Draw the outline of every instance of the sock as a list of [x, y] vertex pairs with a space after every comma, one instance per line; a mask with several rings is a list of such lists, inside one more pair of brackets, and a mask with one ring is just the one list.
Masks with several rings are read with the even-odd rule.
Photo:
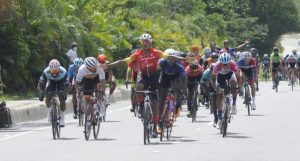
[[254, 104], [255, 100], [255, 97], [252, 97], [252, 101]]
[[153, 115], [153, 123], [156, 124], [158, 123], [158, 116], [157, 115]]

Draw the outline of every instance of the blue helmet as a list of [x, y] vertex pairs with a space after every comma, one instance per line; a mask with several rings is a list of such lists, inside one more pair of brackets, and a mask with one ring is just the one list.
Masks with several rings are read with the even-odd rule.
[[75, 58], [74, 63], [74, 64], [76, 67], [80, 67], [84, 62], [84, 60], [80, 58]]
[[229, 54], [225, 52], [221, 54], [219, 58], [220, 63], [222, 64], [226, 64], [230, 63], [231, 59], [231, 58], [230, 54]]

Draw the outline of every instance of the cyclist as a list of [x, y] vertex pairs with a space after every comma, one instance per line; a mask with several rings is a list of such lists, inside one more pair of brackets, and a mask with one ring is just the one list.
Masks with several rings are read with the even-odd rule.
[[[103, 70], [98, 64], [98, 62], [96, 58], [92, 57], [89, 57], [85, 58], [84, 63], [79, 69], [76, 77], [75, 86], [77, 93], [80, 85], [81, 84], [83, 88], [83, 95], [85, 102], [84, 107], [86, 113], [87, 104], [89, 103], [89, 102], [95, 88], [95, 86], [98, 91], [103, 90], [101, 91], [105, 92], [105, 74]], [[104, 116], [104, 108], [102, 105], [100, 108], [100, 116]]]
[[296, 77], [297, 76], [296, 69], [296, 67], [297, 59], [293, 53], [291, 55], [290, 53], [287, 59], [286, 58], [286, 63], [288, 70], [287, 69], [288, 75], [288, 81], [289, 81], [288, 85], [290, 85], [291, 81], [292, 71]]
[[221, 49], [222, 48], [217, 47], [216, 44], [217, 43], [211, 42], [210, 45], [211, 52], [214, 52], [219, 53]]
[[264, 54], [262, 62], [263, 64], [263, 71], [264, 73], [266, 69], [268, 74], [269, 72], [270, 63], [270, 59], [268, 55], [268, 54]]
[[75, 58], [74, 60], [74, 64], [70, 65], [67, 73], [67, 79], [70, 85], [69, 87], [69, 91], [72, 95], [72, 99], [74, 114], [74, 119], [77, 119], [78, 110], [77, 107], [77, 101], [75, 85], [76, 76], [78, 72], [78, 70], [83, 63], [83, 59], [79, 58]]
[[281, 58], [281, 54], [279, 52], [279, 48], [275, 47], [273, 48], [273, 52], [270, 57], [271, 63], [269, 64], [271, 64], [270, 68], [272, 69], [272, 77], [273, 85], [272, 89], [275, 89], [275, 73], [278, 72], [279, 66], [280, 68]]
[[[177, 62], [170, 60], [163, 59], [159, 62], [160, 72], [161, 70], [161, 75], [159, 83], [159, 102], [160, 116], [161, 116], [163, 108], [168, 91], [168, 89], [173, 88], [171, 89], [176, 90], [180, 89], [182, 88], [178, 87], [180, 84], [176, 83], [181, 80], [184, 77], [186, 77], [185, 71], [182, 65], [178, 62]], [[176, 103], [175, 105], [174, 114], [177, 114], [177, 110], [178, 112], [181, 105], [181, 99], [179, 99], [179, 97], [181, 93], [180, 91], [176, 91], [175, 96]], [[178, 53], [173, 49], [168, 49], [164, 51], [166, 52], [165, 53], [169, 55], [175, 55]], [[176, 86], [178, 89], [175, 89]]]
[[232, 59], [236, 59], [235, 56], [234, 51], [238, 50], [242, 48], [248, 44], [249, 42], [247, 41], [243, 42], [245, 43], [235, 48], [230, 48], [229, 45], [230, 45], [228, 40], [225, 40], [223, 44], [224, 44], [224, 48], [219, 52], [221, 53], [225, 52], [229, 54], [230, 54], [230, 55]]
[[[235, 62], [231, 60], [231, 58], [230, 54], [225, 52], [220, 55], [219, 60], [216, 64], [213, 71], [212, 78], [213, 82], [217, 83], [212, 85], [215, 87], [213, 88], [217, 90], [216, 104], [218, 111], [218, 126], [221, 127], [221, 124], [223, 116], [222, 102], [223, 96], [221, 88], [222, 89], [226, 85], [226, 81], [228, 81], [229, 85], [234, 88], [238, 86], [240, 78], [239, 68]], [[236, 108], [237, 90], [232, 90], [233, 99], [232, 104], [232, 108]]]
[[250, 51], [252, 55], [252, 59], [253, 57], [256, 62], [256, 68], [255, 73], [254, 77], [255, 75], [256, 90], [257, 91], [259, 91], [258, 82], [258, 77], [260, 69], [260, 64], [259, 55], [256, 48], [251, 48]]
[[[110, 87], [109, 94], [109, 95], [107, 99], [107, 104], [111, 103], [110, 102], [111, 97], [116, 87], [116, 80], [112, 70], [110, 69], [108, 70], [104, 70], [105, 74], [105, 78], [107, 83], [109, 83], [109, 89]], [[108, 64], [111, 62], [109, 62], [104, 54], [99, 54], [97, 58], [98, 62], [101, 64]]]
[[[203, 73], [203, 69], [202, 66], [196, 61], [192, 61], [185, 69], [185, 71], [187, 75], [188, 93], [187, 98], [188, 110], [187, 117], [190, 117], [191, 115], [192, 96], [193, 97], [194, 90], [198, 90], [198, 88], [193, 88], [195, 87], [194, 83], [196, 83], [200, 82]], [[196, 86], [198, 87], [197, 84]]]
[[[257, 69], [256, 66], [255, 58], [253, 58], [251, 53], [246, 51], [243, 55], [238, 61], [237, 64], [239, 68], [242, 72], [242, 76], [247, 78], [249, 84], [251, 88], [252, 102], [251, 106], [252, 110], [255, 110], [256, 108], [255, 99], [256, 89], [255, 91], [255, 86], [254, 82], [256, 78], [255, 77], [255, 73]], [[236, 114], [236, 108], [234, 109], [233, 107], [232, 112], [234, 114]], [[240, 84], [242, 84], [243, 79], [240, 79]]]
[[39, 99], [41, 101], [43, 101], [45, 95], [46, 98], [45, 103], [48, 110], [48, 115], [47, 115], [49, 124], [51, 121], [51, 113], [52, 107], [51, 100], [53, 96], [54, 92], [57, 92], [59, 97], [61, 113], [60, 120], [60, 126], [63, 127], [65, 126], [65, 122], [64, 115], [66, 108], [66, 102], [65, 102], [67, 95], [66, 96], [66, 91], [68, 87], [68, 82], [66, 81], [67, 75], [67, 71], [61, 66], [59, 61], [55, 59], [52, 59], [49, 63], [48, 67], [44, 70], [39, 80], [38, 84], [39, 94], [40, 92]]
[[[200, 83], [201, 92], [206, 92], [208, 94], [212, 94], [211, 97], [215, 97], [215, 91], [212, 84], [214, 83], [211, 78], [212, 74], [215, 64], [214, 62], [213, 64], [211, 64], [207, 70], [205, 70], [201, 78], [201, 85]], [[217, 110], [214, 110], [214, 123], [213, 125], [215, 128], [218, 121], [218, 119]]]
[[[125, 59], [117, 61], [107, 65], [107, 68], [115, 68], [127, 64], [127, 65], [134, 61], [136, 61], [138, 65], [140, 73], [140, 76], [137, 82], [136, 89], [136, 90], [140, 91], [141, 90], [150, 88], [151, 91], [156, 91], [158, 88], [159, 83], [158, 62], [160, 58], [165, 58], [169, 60], [182, 61], [186, 59], [184, 58], [172, 55], [168, 55], [157, 49], [153, 48], [152, 47], [152, 36], [148, 34], [142, 34], [140, 37], [140, 41], [142, 48], [143, 49], [136, 50], [132, 55]], [[150, 98], [152, 110], [153, 112], [153, 121], [154, 125], [153, 130], [153, 136], [151, 137], [157, 137], [158, 110], [158, 100], [157, 95], [153, 94], [152, 94]]]
[[210, 58], [212, 53], [211, 54], [211, 49], [207, 47], [203, 49], [204, 54], [201, 58], [199, 62], [200, 65], [203, 66], [204, 69], [207, 69], [209, 67], [208, 64], [207, 60]]

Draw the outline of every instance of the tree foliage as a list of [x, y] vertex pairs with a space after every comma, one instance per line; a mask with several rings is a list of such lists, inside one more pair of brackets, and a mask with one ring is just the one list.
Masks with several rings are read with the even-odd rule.
[[[6, 3], [0, 7], [0, 63], [3, 69], [2, 75], [7, 86], [7, 91], [20, 91], [33, 89], [42, 70], [51, 58], [56, 58], [63, 62], [62, 56], [69, 49], [71, 42], [77, 41], [79, 57], [96, 56], [102, 49], [111, 61], [127, 57], [132, 50], [139, 47], [138, 36], [143, 33], [150, 33], [154, 38], [154, 46], [163, 50], [170, 47], [184, 51], [189, 51], [192, 44], [200, 44], [203, 48], [213, 41], [219, 44], [225, 39], [229, 39], [234, 47], [246, 39], [251, 39], [255, 46], [263, 52], [271, 48], [278, 38], [285, 32], [299, 31], [299, 18], [296, 4], [298, 0], [287, 0], [283, 1], [273, 0], [0, 0]], [[118, 77], [124, 76], [124, 69], [118, 69]]]

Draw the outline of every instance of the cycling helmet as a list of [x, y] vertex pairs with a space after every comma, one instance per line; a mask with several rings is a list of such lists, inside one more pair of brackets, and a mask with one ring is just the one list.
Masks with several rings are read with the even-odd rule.
[[218, 53], [214, 52], [211, 54], [211, 58], [214, 59], [218, 59], [219, 57]]
[[152, 42], [152, 36], [149, 34], [142, 34], [140, 37], [140, 41], [147, 40], [150, 42]]
[[296, 54], [297, 53], [297, 49], [293, 49], [292, 52], [292, 53]]
[[170, 49], [166, 49], [164, 52], [169, 55], [177, 55], [177, 53], [174, 49], [168, 48]]
[[197, 55], [193, 54], [195, 53], [189, 52], [185, 55], [188, 57], [195, 57]]
[[198, 63], [194, 61], [195, 62], [190, 63], [189, 66], [191, 70], [194, 70], [198, 68]]
[[257, 49], [255, 48], [251, 48], [250, 51], [252, 53], [257, 53]]
[[278, 47], [274, 47], [273, 50], [275, 53], [276, 51], [279, 52], [279, 48]]
[[203, 49], [204, 55], [206, 56], [210, 56], [211, 54], [211, 49], [207, 47]]
[[75, 58], [74, 63], [74, 64], [76, 67], [80, 67], [83, 63], [83, 59], [79, 58]]
[[97, 58], [98, 62], [101, 63], [105, 63], [107, 59], [105, 55], [103, 54], [99, 54]]
[[177, 53], [179, 54], [178, 55], [181, 57], [186, 57], [187, 55], [187, 54], [181, 51]]
[[252, 55], [251, 53], [246, 51], [247, 52], [243, 52], [243, 58], [248, 59], [249, 59], [253, 56]]
[[287, 56], [290, 58], [294, 58], [296, 56], [292, 53]]
[[225, 52], [221, 54], [219, 58], [220, 63], [222, 64], [226, 64], [230, 63], [231, 59], [230, 53], [229, 55], [227, 52]]
[[192, 51], [197, 51], [197, 53], [200, 49], [201, 48], [197, 45], [193, 45], [192, 47]]
[[264, 54], [264, 57], [267, 58], [268, 56], [268, 54]]
[[84, 64], [88, 67], [93, 67], [97, 65], [97, 61], [96, 58], [92, 57], [87, 57], [86, 59], [85, 57]]
[[60, 67], [60, 62], [56, 59], [52, 59], [49, 63], [49, 68], [52, 69], [59, 69]]

